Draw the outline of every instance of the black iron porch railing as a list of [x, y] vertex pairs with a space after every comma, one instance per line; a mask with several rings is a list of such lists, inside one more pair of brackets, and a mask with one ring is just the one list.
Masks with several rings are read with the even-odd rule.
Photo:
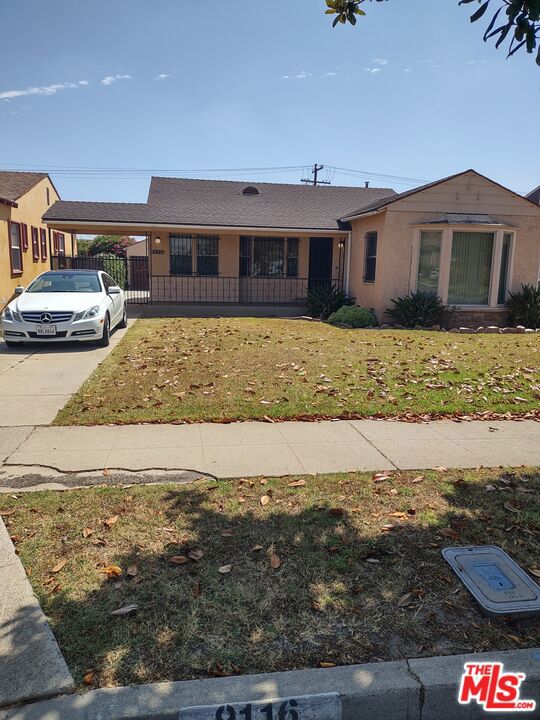
[[153, 275], [151, 279], [151, 303], [221, 304], [233, 304], [294, 305], [301, 306], [305, 305], [308, 289], [316, 285], [334, 285], [341, 289], [343, 288], [343, 280], [338, 278], [321, 280], [303, 277], [236, 277], [177, 275]]

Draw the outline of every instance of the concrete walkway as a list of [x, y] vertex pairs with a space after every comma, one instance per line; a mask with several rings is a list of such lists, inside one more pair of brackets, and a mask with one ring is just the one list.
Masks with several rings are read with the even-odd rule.
[[70, 427], [0, 428], [0, 487], [12, 475], [38, 470], [46, 476], [47, 471], [72, 472], [101, 472], [104, 468], [135, 471], [152, 470], [189, 470], [222, 478], [268, 475], [304, 474], [390, 469], [421, 469], [437, 467], [462, 468], [531, 465], [540, 465], [540, 423], [532, 420], [517, 421], [469, 422], [438, 421], [426, 424], [368, 420], [346, 421], [264, 423], [254, 422], [231, 424], [155, 425]]
[[47, 425], [53, 421], [55, 416], [88, 377], [120, 341], [126, 330], [116, 329], [111, 336], [111, 342], [109, 348], [100, 348], [88, 343], [68, 343], [24, 344], [19, 348], [9, 349], [0, 340], [0, 427]]

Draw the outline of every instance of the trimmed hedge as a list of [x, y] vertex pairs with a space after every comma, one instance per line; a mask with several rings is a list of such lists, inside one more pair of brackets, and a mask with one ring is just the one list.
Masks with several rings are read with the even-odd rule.
[[331, 315], [328, 319], [329, 324], [336, 325], [349, 325], [354, 328], [367, 328], [377, 326], [377, 321], [374, 312], [369, 309], [357, 306], [343, 306]]

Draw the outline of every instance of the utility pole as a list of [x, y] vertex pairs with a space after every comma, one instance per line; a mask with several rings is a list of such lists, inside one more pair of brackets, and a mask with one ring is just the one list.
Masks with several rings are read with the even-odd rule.
[[315, 163], [312, 170], [313, 179], [309, 178], [302, 178], [301, 182], [308, 184], [312, 184], [313, 186], [324, 185], [331, 185], [330, 181], [324, 181], [318, 179], [318, 173], [324, 169], [324, 165], [319, 165]]

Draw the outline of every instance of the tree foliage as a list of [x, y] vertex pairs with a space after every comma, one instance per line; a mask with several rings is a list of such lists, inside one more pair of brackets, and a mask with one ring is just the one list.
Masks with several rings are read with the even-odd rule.
[[133, 238], [125, 236], [105, 235], [101, 235], [95, 237], [87, 246], [86, 251], [90, 256], [111, 255], [119, 257], [126, 257], [126, 248], [134, 243]]
[[[459, 5], [474, 3], [480, 5], [471, 16], [471, 22], [476, 22], [483, 18], [489, 11], [495, 11], [483, 36], [484, 41], [496, 38], [495, 43], [497, 49], [509, 38], [508, 58], [524, 47], [530, 55], [536, 51], [536, 63], [540, 66], [540, 0], [460, 0]], [[355, 25], [358, 16], [365, 16], [365, 12], [361, 7], [367, 0], [326, 0], [327, 9], [326, 14], [335, 15], [333, 26], [349, 23]], [[387, 0], [368, 0], [378, 2], [382, 2]]]

